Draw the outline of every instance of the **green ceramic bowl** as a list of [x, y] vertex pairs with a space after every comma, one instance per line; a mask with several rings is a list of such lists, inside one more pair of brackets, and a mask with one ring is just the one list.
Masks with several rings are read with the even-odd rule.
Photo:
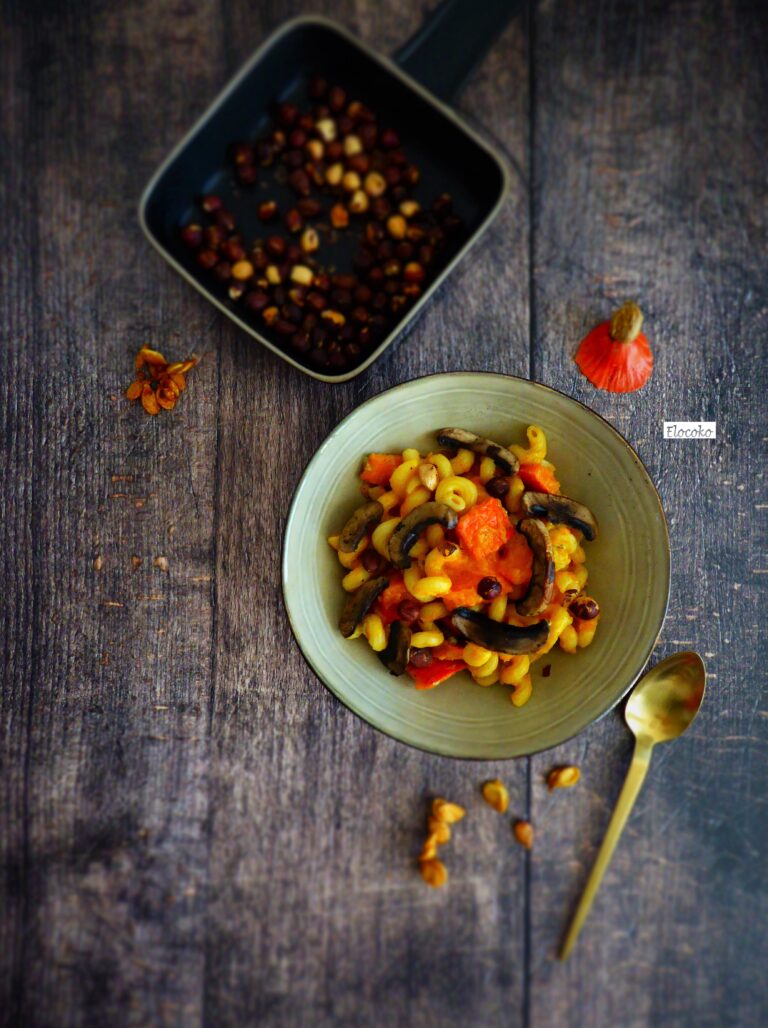
[[[295, 638], [316, 674], [342, 702], [372, 725], [399, 740], [436, 753], [461, 758], [496, 759], [518, 757], [552, 747], [574, 735], [610, 710], [636, 681], [654, 646], [666, 614], [670, 575], [670, 554], [667, 528], [659, 496], [637, 454], [616, 430], [585, 406], [550, 388], [518, 378], [484, 373], [453, 373], [421, 378], [389, 390], [362, 404], [339, 424], [316, 452], [297, 488], [285, 528], [282, 589]], [[336, 628], [345, 595], [341, 588], [342, 569], [327, 542], [360, 502], [358, 473], [364, 454], [370, 451], [396, 452], [411, 446], [427, 452], [435, 446], [435, 430], [450, 424], [505, 442], [524, 440], [525, 427], [533, 422], [544, 429], [563, 493], [584, 501], [595, 513], [601, 526], [598, 540], [586, 545], [590, 593], [600, 600], [602, 615], [593, 645], [571, 657], [556, 648], [534, 668], [534, 695], [524, 708], [511, 706], [508, 686], [479, 687], [464, 673], [429, 691], [415, 691], [408, 676], [391, 677], [363, 639], [347, 641]], [[541, 667], [551, 663], [551, 676], [542, 678]]]

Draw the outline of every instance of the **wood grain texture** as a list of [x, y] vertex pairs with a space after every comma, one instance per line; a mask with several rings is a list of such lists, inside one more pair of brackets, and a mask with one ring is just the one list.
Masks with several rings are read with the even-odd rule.
[[[533, 948], [530, 1005], [532, 1025], [741, 1025], [765, 1023], [766, 987], [753, 970], [765, 957], [766, 892], [760, 880], [767, 853], [763, 795], [768, 735], [758, 652], [766, 653], [759, 597], [765, 561], [765, 351], [768, 287], [765, 274], [766, 195], [764, 174], [768, 128], [764, 100], [765, 19], [748, 5], [695, 3], [600, 7], [586, 20], [573, 4], [548, 1], [537, 7], [534, 31], [534, 376], [591, 405], [631, 439], [658, 485], [672, 530], [673, 576], [669, 614], [654, 659], [680, 649], [698, 649], [705, 657], [710, 677], [705, 705], [689, 736], [656, 752], [647, 782], [579, 943], [566, 967], [551, 959], [602, 838], [631, 753], [631, 738], [616, 713], [557, 751], [533, 760], [533, 806], [539, 834], [530, 901]], [[644, 390], [626, 397], [600, 393], [581, 377], [568, 357], [586, 330], [629, 296], [644, 309], [656, 357], [654, 376]], [[718, 420], [718, 441], [711, 443], [663, 441], [664, 420]], [[569, 795], [547, 794], [543, 775], [553, 763], [568, 761], [582, 766], [583, 783]]]
[[[416, 29], [421, 13], [407, 1], [131, 3], [116, 7], [97, 3], [9, 5], [0, 29], [0, 202], [13, 261], [0, 260], [0, 414], [2, 418], [3, 688], [0, 703], [0, 1024], [18, 1025], [654, 1025], [760, 1024], [766, 1022], [764, 836], [765, 705], [757, 692], [766, 650], [759, 613], [766, 568], [764, 453], [766, 291], [764, 251], [766, 208], [765, 18], [748, 3], [601, 4], [585, 16], [583, 5], [547, 0], [505, 32], [459, 100], [459, 108], [504, 151], [514, 171], [511, 195], [497, 223], [430, 305], [411, 334], [361, 377], [336, 388], [310, 381], [238, 333], [148, 249], [134, 215], [139, 191], [158, 162], [265, 35], [290, 15], [323, 10], [387, 53]], [[422, 373], [481, 368], [535, 377], [591, 404], [632, 439], [659, 485], [672, 525], [674, 576], [671, 609], [658, 654], [689, 646], [705, 652], [711, 676], [706, 707], [690, 736], [659, 756], [572, 963], [556, 965], [553, 951], [604, 830], [629, 757], [628, 736], [614, 714], [553, 753], [511, 764], [453, 762], [405, 748], [361, 723], [324, 689], [302, 660], [283, 613], [278, 562], [285, 511], [306, 462], [337, 421], [370, 395]], [[600, 395], [576, 375], [569, 353], [585, 330], [627, 294], [646, 308], [658, 364], [650, 386], [631, 398]], [[174, 357], [205, 353], [177, 410], [152, 421], [122, 399], [134, 351], [149, 340]], [[440, 792], [470, 808], [448, 851], [450, 889], [428, 891], [414, 870], [428, 798]], [[531, 813], [538, 835], [531, 858], [510, 842], [509, 821], [484, 808], [476, 786], [497, 773], [511, 788], [511, 814]], [[718, 419], [720, 439], [707, 445], [661, 442], [662, 418]], [[542, 774], [562, 759], [580, 764], [584, 782], [569, 794], [546, 794]]]

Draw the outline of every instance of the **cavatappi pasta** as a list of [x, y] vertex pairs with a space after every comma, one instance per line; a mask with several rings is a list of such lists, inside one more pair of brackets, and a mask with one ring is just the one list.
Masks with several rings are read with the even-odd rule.
[[[598, 603], [585, 593], [588, 580], [585, 543], [594, 538], [598, 523], [584, 505], [561, 495], [554, 467], [547, 459], [547, 441], [543, 430], [534, 424], [527, 428], [525, 444], [512, 443], [508, 449], [460, 429], [440, 430], [443, 445], [424, 455], [411, 447], [400, 453], [370, 453], [360, 474], [364, 502], [339, 533], [328, 538], [343, 568], [342, 586], [349, 598], [339, 626], [347, 638], [363, 637], [394, 674], [407, 671], [418, 689], [430, 689], [462, 670], [483, 688], [499, 683], [510, 688], [512, 704], [522, 706], [532, 697], [532, 666], [556, 646], [571, 655], [592, 643], [600, 616]], [[444, 445], [465, 438], [468, 444]]]

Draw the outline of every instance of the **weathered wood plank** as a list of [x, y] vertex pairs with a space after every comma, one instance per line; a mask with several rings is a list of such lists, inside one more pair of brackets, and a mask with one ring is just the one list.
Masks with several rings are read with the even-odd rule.
[[[509, 852], [509, 823], [484, 808], [475, 787], [492, 773], [504, 772], [518, 810], [526, 801], [526, 769], [454, 763], [407, 749], [370, 729], [337, 703], [307, 669], [290, 634], [282, 606], [278, 557], [285, 513], [303, 467], [330, 428], [359, 402], [388, 386], [419, 374], [459, 367], [497, 367], [527, 373], [527, 192], [518, 178], [508, 208], [486, 243], [466, 262], [409, 337], [362, 378], [332, 389], [301, 377], [233, 332], [222, 345], [217, 588], [216, 679], [211, 776], [212, 825], [205, 1012], [209, 1023], [324, 1024], [493, 1023], [522, 1017], [524, 877], [497, 857], [501, 845]], [[526, 60], [524, 30], [519, 24], [508, 32], [462, 100], [469, 110], [479, 111], [521, 165], [525, 165]], [[426, 795], [439, 791], [471, 804], [471, 817], [460, 825], [448, 861], [452, 877], [450, 892], [435, 893], [424, 887], [413, 864], [421, 839]], [[417, 12], [405, 2], [326, 9], [386, 51], [400, 43], [417, 24]], [[306, 6], [279, 7], [237, 34], [236, 64], [277, 20]]]
[[[760, 360], [768, 300], [764, 268], [766, 124], [760, 77], [766, 25], [755, 9], [735, 3], [601, 7], [590, 16], [573, 4], [549, 2], [538, 6], [535, 23], [534, 227], [534, 374], [593, 406], [630, 437], [659, 486], [671, 525], [674, 572], [670, 612], [655, 658], [685, 647], [705, 653], [710, 675], [706, 704], [690, 736], [656, 755], [648, 782], [577, 948], [567, 967], [555, 964], [553, 954], [605, 830], [631, 751], [630, 737], [615, 713], [568, 745], [534, 760], [533, 799], [538, 831], [531, 895], [531, 1022], [540, 1025], [758, 1024], [766, 1021], [766, 989], [755, 968], [765, 962], [765, 892], [759, 870], [766, 853], [760, 769], [765, 767], [766, 719], [755, 674], [766, 647], [758, 599], [766, 544], [757, 529], [764, 486], [765, 365]], [[657, 362], [652, 382], [638, 394], [617, 397], [598, 392], [579, 376], [569, 357], [583, 333], [625, 297], [635, 297], [646, 311]], [[663, 442], [662, 419], [718, 420], [717, 443]], [[583, 768], [583, 783], [569, 794], [548, 796], [542, 779], [549, 765], [572, 760]]]
[[[210, 53], [219, 33], [215, 11], [134, 4], [131, 9], [25, 8], [7, 28], [13, 86], [4, 114], [7, 203], [2, 204], [17, 258], [8, 290], [3, 289], [6, 440], [12, 461], [5, 511], [15, 559], [2, 592], [18, 596], [8, 644], [14, 685], [4, 693], [3, 732], [10, 773], [3, 776], [3, 863], [8, 879], [3, 914], [10, 974], [0, 1007], [17, 1024], [200, 1023], [207, 829], [206, 768], [210, 685], [217, 368], [215, 353], [195, 372], [176, 413], [152, 421], [122, 398], [136, 348], [147, 340], [180, 357], [190, 348], [210, 349], [218, 331], [209, 311], [172, 277], [163, 278], [137, 227], [135, 208], [139, 186], [217, 83]], [[186, 69], [182, 80], [166, 75], [173, 62]], [[167, 573], [153, 565], [157, 556], [168, 558]]]

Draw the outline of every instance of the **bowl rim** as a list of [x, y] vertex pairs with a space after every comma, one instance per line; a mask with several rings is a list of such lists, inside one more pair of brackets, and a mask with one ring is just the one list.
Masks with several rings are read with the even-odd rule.
[[[583, 402], [557, 388], [523, 377], [498, 372], [473, 370], [422, 374], [381, 390], [357, 405], [336, 424], [314, 451], [305, 465], [297, 482], [284, 524], [281, 545], [281, 589], [283, 604], [292, 634], [302, 657], [317, 678], [332, 695], [369, 727], [398, 742], [419, 751], [453, 759], [477, 762], [524, 759], [562, 745], [604, 718], [622, 702], [640, 677], [657, 644], [667, 616], [671, 594], [672, 558], [668, 523], [659, 492], [645, 464], [627, 439], [604, 417]], [[666, 558], [666, 581], [664, 603], [654, 635], [644, 649], [643, 656], [619, 694], [604, 711], [576, 730], [554, 741], [514, 756], [484, 755], [457, 755], [447, 750], [402, 739], [386, 728], [372, 722], [353, 703], [336, 691], [319, 671], [312, 656], [307, 654], [301, 644], [289, 605], [286, 588], [288, 555], [287, 550], [288, 531], [298, 505], [299, 493], [309, 470], [321, 449], [331, 442], [350, 419], [371, 403], [384, 395], [415, 383], [440, 378], [452, 378], [457, 376], [509, 379], [521, 382], [546, 392], [554, 393], [580, 406], [590, 415], [600, 420], [634, 457], [651, 487], [651, 494], [655, 499], [663, 529]]]
[[[364, 41], [338, 21], [321, 14], [298, 15], [282, 23], [266, 36], [247, 60], [226, 82], [207, 107], [159, 164], [144, 187], [137, 205], [137, 216], [142, 233], [163, 259], [207, 300], [239, 328], [288, 364], [314, 379], [331, 384], [346, 382], [363, 373], [396, 341], [404, 341], [436, 292], [473, 247], [480, 241], [508, 198], [511, 187], [511, 173], [507, 162], [461, 114], [422, 85], [392, 59]], [[286, 35], [307, 25], [314, 25], [333, 31], [401, 81], [456, 126], [493, 160], [501, 177], [498, 193], [479, 224], [405, 315], [361, 364], [346, 373], [330, 374], [305, 366], [270, 340], [213, 292], [202, 278], [197, 277], [177, 260], [150, 228], [147, 217], [149, 203], [163, 175], [208, 122], [217, 115], [219, 108], [274, 45]]]

